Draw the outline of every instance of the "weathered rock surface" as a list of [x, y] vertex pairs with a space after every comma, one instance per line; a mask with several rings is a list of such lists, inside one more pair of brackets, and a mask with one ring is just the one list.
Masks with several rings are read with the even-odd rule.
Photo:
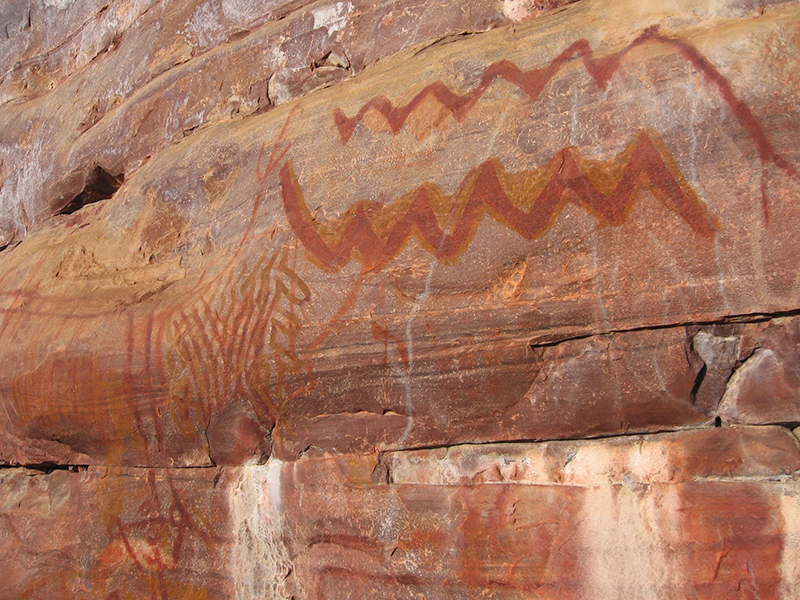
[[718, 411], [722, 418], [735, 423], [775, 423], [800, 424], [800, 318], [783, 318], [774, 323], [754, 324], [744, 328], [739, 355], [739, 365], [729, 382]]
[[0, 256], [0, 465], [0, 560], [12, 574], [0, 598], [733, 598], [792, 598], [800, 595], [800, 445], [790, 430], [800, 425], [800, 236], [799, 2], [727, 0], [644, 4], [630, 0], [417, 2], [44, 0], [10, 2], [0, 12]]
[[498, 598], [558, 597], [562, 598], [759, 597], [795, 597], [800, 590], [800, 503], [795, 476], [800, 466], [800, 445], [791, 433], [781, 427], [743, 427], [587, 441], [470, 446], [368, 455], [331, 455], [288, 462], [273, 459], [268, 465], [203, 469], [107, 469], [93, 467], [81, 472], [55, 471], [47, 475], [16, 469], [0, 477], [4, 492], [0, 525], [0, 553], [16, 560], [1, 598], [166, 598], [285, 597], [322, 598], [462, 598], [490, 594]]

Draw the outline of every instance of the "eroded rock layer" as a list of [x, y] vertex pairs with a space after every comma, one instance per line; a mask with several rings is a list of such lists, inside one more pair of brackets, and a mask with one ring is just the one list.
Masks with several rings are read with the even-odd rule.
[[800, 425], [800, 207], [799, 2], [724, 0], [659, 4], [631, 0], [415, 2], [312, 2], [24, 0], [0, 8], [6, 38], [0, 41], [0, 462], [0, 555], [10, 574], [0, 598], [794, 598], [800, 594], [800, 444], [792, 429]]

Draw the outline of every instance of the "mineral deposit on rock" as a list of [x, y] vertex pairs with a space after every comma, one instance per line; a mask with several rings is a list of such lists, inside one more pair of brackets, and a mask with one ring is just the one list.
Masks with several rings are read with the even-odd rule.
[[800, 29], [798, 0], [679, 0], [666, 4], [637, 0], [305, 1], [301, 0], [13, 0], [0, 6], [0, 559], [0, 599], [496, 599], [800, 598], [800, 440], [800, 290]]

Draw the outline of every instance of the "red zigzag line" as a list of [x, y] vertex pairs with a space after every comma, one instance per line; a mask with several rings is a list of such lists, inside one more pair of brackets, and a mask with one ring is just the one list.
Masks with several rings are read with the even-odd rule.
[[334, 120], [338, 128], [341, 140], [345, 144], [349, 141], [356, 126], [370, 110], [378, 110], [385, 118], [396, 135], [410, 115], [425, 98], [432, 96], [451, 112], [457, 121], [462, 121], [495, 79], [502, 78], [518, 86], [535, 102], [544, 88], [570, 59], [576, 56], [581, 58], [587, 71], [602, 90], [617, 70], [624, 56], [637, 46], [647, 43], [661, 43], [675, 48], [710, 82], [714, 84], [740, 123], [748, 133], [758, 150], [762, 167], [771, 162], [787, 173], [797, 177], [797, 170], [775, 151], [757, 119], [747, 105], [736, 96], [730, 83], [708, 60], [702, 53], [688, 43], [661, 35], [655, 26], [646, 30], [633, 42], [621, 51], [602, 58], [596, 58], [587, 39], [576, 40], [545, 68], [522, 71], [510, 60], [502, 60], [491, 64], [485, 71], [479, 86], [463, 95], [458, 95], [440, 81], [429, 84], [406, 105], [395, 107], [389, 99], [382, 95], [372, 99], [363, 106], [354, 117], [347, 117], [341, 109], [334, 109]]
[[290, 225], [308, 251], [328, 270], [339, 270], [356, 256], [368, 270], [379, 267], [395, 256], [414, 234], [439, 259], [446, 262], [455, 260], [469, 245], [485, 211], [495, 220], [530, 240], [546, 232], [567, 201], [578, 203], [611, 225], [620, 225], [626, 218], [646, 177], [650, 184], [695, 232], [705, 237], [712, 236], [715, 230], [705, 209], [691, 190], [687, 191], [670, 170], [650, 137], [642, 133], [612, 164], [618, 164], [624, 155], [631, 155], [613, 191], [606, 195], [598, 190], [581, 168], [576, 150], [566, 147], [549, 164], [553, 174], [528, 211], [519, 208], [511, 201], [502, 181], [508, 176], [497, 159], [489, 159], [470, 171], [450, 199], [454, 204], [454, 225], [448, 233], [440, 226], [431, 199], [445, 196], [434, 184], [423, 184], [398, 201], [409, 204], [382, 233], [377, 232], [371, 217], [384, 207], [375, 203], [359, 202], [339, 219], [341, 233], [334, 245], [328, 245], [315, 227], [291, 162], [286, 162], [281, 169], [280, 178], [285, 212]]

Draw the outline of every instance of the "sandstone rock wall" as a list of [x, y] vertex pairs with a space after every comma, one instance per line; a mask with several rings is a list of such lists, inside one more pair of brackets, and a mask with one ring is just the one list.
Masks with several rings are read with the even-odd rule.
[[212, 0], [15, 0], [0, 7], [0, 306], [0, 558], [5, 573], [0, 598], [241, 598], [800, 598], [800, 412], [800, 144], [800, 2], [759, 0], [653, 3], [630, 0], [324, 2]]

